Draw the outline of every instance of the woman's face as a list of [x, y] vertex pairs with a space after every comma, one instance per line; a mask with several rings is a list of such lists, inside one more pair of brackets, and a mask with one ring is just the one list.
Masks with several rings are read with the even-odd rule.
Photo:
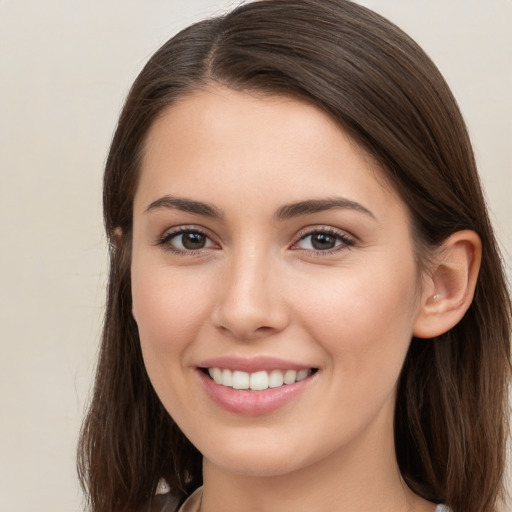
[[379, 174], [377, 167], [324, 112], [313, 106], [285, 97], [266, 97], [219, 88], [193, 93], [167, 110], [154, 124], [147, 139], [141, 177], [134, 201], [132, 280], [133, 308], [148, 374], [165, 408], [212, 466], [243, 474], [264, 475], [285, 474], [325, 460], [340, 461], [378, 452], [392, 453], [395, 385], [413, 333], [419, 306], [418, 276], [406, 208]]

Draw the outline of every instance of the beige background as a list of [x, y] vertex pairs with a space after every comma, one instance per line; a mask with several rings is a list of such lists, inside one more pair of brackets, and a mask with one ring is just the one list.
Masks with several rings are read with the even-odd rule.
[[[101, 179], [103, 163], [119, 110], [128, 87], [150, 54], [178, 29], [209, 14], [222, 12], [231, 2], [216, 0], [0, 0], [0, 316], [1, 334], [0, 373], [0, 512], [79, 511], [82, 505], [75, 474], [74, 452], [77, 435], [90, 384], [100, 330], [105, 281], [105, 250], [101, 214]], [[458, 98], [470, 128], [494, 220], [505, 252], [512, 253], [512, 167], [512, 30], [512, 0], [360, 0], [387, 16], [417, 39], [438, 64]]]

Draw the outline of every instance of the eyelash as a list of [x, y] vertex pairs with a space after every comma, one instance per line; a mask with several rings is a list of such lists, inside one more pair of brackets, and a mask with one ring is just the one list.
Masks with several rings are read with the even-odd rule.
[[[356, 244], [356, 239], [344, 232], [331, 227], [319, 227], [317, 228], [308, 228], [300, 233], [299, 234], [299, 240], [292, 245], [292, 250], [302, 250], [308, 254], [316, 257], [320, 257], [330, 255], [339, 251], [348, 249], [352, 247]], [[298, 243], [315, 235], [327, 235], [330, 237], [334, 238], [336, 243], [341, 242], [337, 245], [332, 248], [324, 250], [306, 249], [293, 249]]]
[[[310, 255], [318, 257], [335, 253], [341, 250], [345, 250], [356, 245], [356, 240], [345, 232], [329, 227], [320, 227], [318, 228], [309, 228], [303, 231], [298, 234], [298, 240], [293, 243], [291, 247], [292, 250], [301, 250]], [[172, 240], [184, 234], [198, 234], [204, 237], [214, 244], [212, 238], [204, 231], [196, 227], [191, 227], [183, 226], [165, 234], [157, 241], [156, 245], [162, 246], [167, 250], [175, 254], [188, 256], [201, 254], [205, 250], [211, 247], [204, 247], [197, 249], [188, 249], [184, 250], [172, 246]], [[327, 235], [334, 238], [336, 243], [341, 242], [332, 248], [324, 250], [316, 249], [307, 249], [293, 248], [302, 241], [315, 235]]]
[[201, 254], [204, 249], [210, 249], [208, 248], [202, 248], [194, 250], [192, 249], [184, 250], [177, 248], [173, 247], [172, 240], [183, 234], [199, 234], [212, 242], [212, 238], [208, 234], [208, 233], [196, 227], [191, 227], [183, 226], [172, 231], [164, 233], [164, 235], [158, 240], [156, 245], [164, 247], [167, 250], [175, 254], [180, 255], [186, 255], [188, 256]]

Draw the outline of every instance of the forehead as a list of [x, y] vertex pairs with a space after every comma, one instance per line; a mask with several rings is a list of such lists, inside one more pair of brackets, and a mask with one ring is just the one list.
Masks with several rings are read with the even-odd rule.
[[139, 203], [155, 200], [160, 193], [172, 193], [188, 196], [191, 190], [209, 200], [221, 188], [240, 198], [281, 191], [289, 201], [303, 199], [302, 195], [323, 197], [335, 194], [354, 194], [371, 202], [396, 199], [395, 194], [387, 185], [376, 163], [340, 126], [332, 117], [315, 105], [295, 98], [234, 91], [221, 86], [190, 93], [162, 112], [149, 131], [144, 150], [141, 176], [135, 200]]

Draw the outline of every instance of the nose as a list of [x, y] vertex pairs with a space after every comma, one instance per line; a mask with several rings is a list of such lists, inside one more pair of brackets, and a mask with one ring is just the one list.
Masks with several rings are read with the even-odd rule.
[[276, 263], [268, 256], [254, 252], [241, 254], [226, 263], [225, 272], [218, 276], [220, 283], [216, 303], [213, 314], [213, 321], [217, 329], [241, 341], [248, 341], [273, 335], [285, 329], [289, 322], [289, 312], [280, 286], [279, 271]]

